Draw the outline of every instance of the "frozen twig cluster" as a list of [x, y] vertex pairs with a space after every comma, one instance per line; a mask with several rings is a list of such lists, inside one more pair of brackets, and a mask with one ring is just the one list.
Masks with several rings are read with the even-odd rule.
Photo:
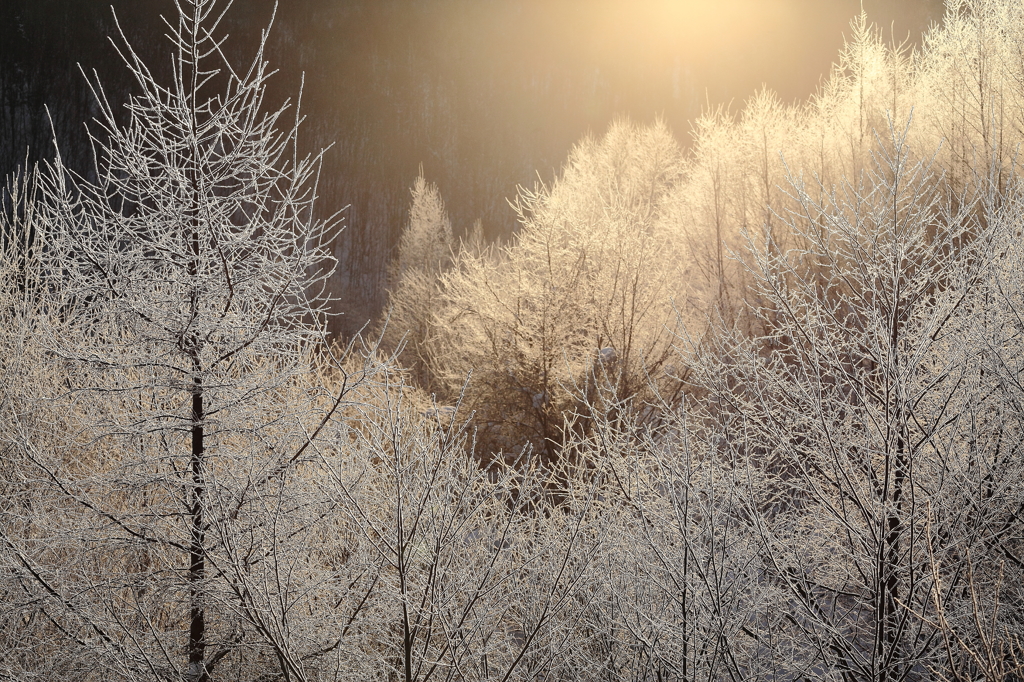
[[7, 184], [0, 237], [0, 677], [29, 680], [502, 680], [1016, 680], [1024, 674], [1024, 527], [1022, 523], [1024, 204], [1016, 179], [1014, 99], [1024, 93], [1011, 45], [1024, 26], [1015, 2], [957, 1], [920, 56], [883, 46], [863, 20], [821, 97], [798, 112], [760, 95], [739, 120], [717, 113], [698, 125], [696, 152], [687, 160], [665, 128], [617, 122], [603, 138], [581, 142], [555, 184], [520, 193], [522, 232], [503, 248], [454, 238], [437, 188], [417, 179], [408, 229], [393, 275], [393, 313], [379, 343], [338, 344], [325, 335], [335, 222], [315, 214], [320, 157], [298, 155], [299, 114], [263, 99], [269, 72], [261, 45], [249, 67], [237, 71], [224, 59], [218, 25], [228, 7], [213, 0], [181, 0], [167, 26], [172, 52], [171, 80], [160, 81], [123, 40], [115, 41], [139, 87], [121, 124], [96, 80], [95, 181], [73, 174], [57, 159]]

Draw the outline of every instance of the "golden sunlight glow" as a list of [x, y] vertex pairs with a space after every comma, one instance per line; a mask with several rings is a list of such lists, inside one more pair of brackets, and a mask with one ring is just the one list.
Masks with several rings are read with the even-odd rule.
[[878, 25], [892, 27], [897, 36], [919, 36], [929, 17], [923, 5], [873, 0], [649, 0], [524, 0], [512, 20], [515, 25], [501, 28], [517, 35], [526, 52], [541, 51], [555, 64], [586, 62], [599, 65], [624, 79], [651, 80], [681, 69], [693, 74], [702, 104], [707, 95], [713, 104], [724, 96], [728, 102], [737, 91], [750, 93], [764, 84], [779, 92], [784, 100], [803, 99], [828, 71], [849, 32], [849, 23], [864, 8]]

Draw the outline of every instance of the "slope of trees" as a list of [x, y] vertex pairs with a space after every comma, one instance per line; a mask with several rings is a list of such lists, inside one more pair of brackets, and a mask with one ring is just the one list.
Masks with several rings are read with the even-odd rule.
[[[548, 179], [582, 130], [599, 130], [624, 109], [642, 119], [663, 111], [670, 128], [683, 133], [706, 101], [729, 100], [767, 80], [783, 90], [787, 99], [811, 90], [840, 42], [840, 31], [860, 0], [785, 0], [788, 11], [780, 12], [746, 0], [729, 0], [724, 11], [705, 13], [713, 26], [701, 27], [678, 12], [663, 13], [663, 3], [646, 1], [635, 13], [608, 2], [595, 9], [572, 0], [501, 0], [483, 5], [475, 0], [435, 0], [420, 4], [386, 0], [291, 0], [278, 14], [266, 51], [279, 75], [268, 83], [272, 99], [287, 97], [305, 73], [303, 98], [310, 120], [300, 142], [309, 152], [334, 143], [326, 158], [320, 209], [329, 214], [346, 207], [346, 229], [334, 243], [339, 263], [332, 285], [345, 315], [331, 318], [335, 330], [352, 335], [383, 308], [386, 266], [399, 240], [407, 197], [405, 188], [421, 163], [444, 192], [459, 234], [480, 218], [488, 235], [508, 238], [517, 223], [504, 198], [540, 171]], [[88, 139], [83, 124], [97, 113], [78, 65], [102, 75], [118, 117], [134, 85], [106, 37], [113, 32], [112, 5], [135, 47], [159, 75], [168, 68], [159, 13], [173, 10], [173, 0], [6, 0], [0, 7], [0, 148], [0, 176], [26, 162], [26, 146], [33, 162], [51, 156], [55, 142], [69, 167], [88, 176], [91, 169]], [[225, 16], [226, 52], [236, 62], [245, 61], [274, 10], [274, 0], [248, 0], [245, 11]], [[920, 33], [929, 17], [938, 18], [941, 0], [865, 0], [881, 24]], [[768, 22], [769, 30], [729, 31], [729, 16], [745, 5]], [[805, 40], [800, 32], [822, 22], [830, 27]], [[723, 43], [699, 39], [720, 32], [728, 39]], [[618, 23], [618, 32], [602, 28]]]
[[615, 382], [615, 397], [632, 398], [648, 388], [644, 372], [661, 372], [668, 356], [676, 317], [671, 303], [685, 292], [676, 285], [678, 259], [664, 219], [664, 201], [680, 176], [680, 151], [663, 125], [646, 130], [624, 123], [615, 125], [602, 141], [585, 141], [575, 151], [564, 174], [555, 185], [521, 197], [519, 207], [525, 226], [517, 240], [499, 253], [461, 254], [454, 268], [440, 278], [440, 308], [434, 322], [433, 364], [445, 396], [455, 396], [470, 370], [475, 374], [464, 399], [485, 426], [481, 432], [490, 447], [515, 448], [517, 439], [524, 438], [548, 460], [556, 457], [564, 436], [562, 415], [575, 409], [574, 386], [586, 386], [598, 374]]
[[815, 100], [794, 108], [761, 94], [737, 117], [714, 111], [697, 125], [694, 153], [685, 156], [664, 126], [618, 122], [602, 137], [580, 142], [555, 183], [519, 194], [522, 231], [505, 246], [454, 238], [439, 192], [421, 176], [414, 187], [408, 227], [389, 279], [393, 312], [376, 337], [340, 348], [327, 337], [325, 281], [332, 271], [331, 224], [315, 219], [320, 157], [298, 154], [299, 113], [265, 101], [268, 67], [261, 49], [244, 69], [233, 68], [218, 46], [222, 4], [193, 0], [168, 22], [175, 67], [169, 81], [154, 75], [123, 40], [118, 42], [140, 90], [121, 124], [94, 83], [103, 131], [95, 139], [95, 178], [71, 173], [60, 159], [8, 182], [0, 250], [0, 674], [11, 679], [136, 680], [864, 680], [1018, 680], [1024, 675], [1024, 510], [1021, 357], [1024, 200], [1015, 177], [1023, 62], [1013, 56], [1024, 16], [1009, 0], [958, 0], [918, 54], [885, 45], [861, 17], [834, 73]]

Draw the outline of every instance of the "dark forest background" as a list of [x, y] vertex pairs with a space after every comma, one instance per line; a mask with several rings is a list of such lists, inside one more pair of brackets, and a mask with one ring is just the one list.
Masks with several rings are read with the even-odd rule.
[[[764, 85], [785, 101], [804, 100], [822, 81], [861, 5], [875, 24], [888, 27], [894, 39], [915, 41], [941, 13], [941, 0], [663, 0], [281, 0], [271, 34], [268, 58], [279, 73], [272, 81], [272, 102], [295, 96], [303, 73], [304, 142], [311, 151], [333, 143], [325, 162], [320, 210], [330, 213], [344, 208], [345, 231], [335, 246], [340, 268], [331, 289], [340, 300], [336, 332], [349, 334], [378, 312], [385, 299], [385, 271], [406, 220], [410, 187], [420, 167], [445, 198], [455, 233], [464, 235], [478, 219], [488, 239], [507, 239], [516, 228], [516, 216], [507, 203], [520, 186], [553, 179], [571, 146], [587, 133], [601, 134], [617, 115], [646, 123], [660, 117], [683, 145], [688, 144], [691, 122], [710, 107], [738, 107]], [[84, 122], [98, 111], [78, 66], [97, 74], [115, 108], [134, 88], [107, 36], [116, 34], [114, 14], [145, 62], [170, 67], [160, 16], [174, 13], [171, 0], [3, 0], [0, 4], [0, 173], [7, 175], [21, 165], [53, 157], [53, 136], [68, 165], [88, 175], [90, 154]], [[224, 49], [241, 64], [251, 56], [252, 44], [273, 16], [274, 0], [237, 0], [225, 19], [230, 38]]]

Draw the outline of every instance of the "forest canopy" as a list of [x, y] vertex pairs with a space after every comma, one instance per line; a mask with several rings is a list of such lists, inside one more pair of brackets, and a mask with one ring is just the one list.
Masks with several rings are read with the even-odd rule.
[[223, 2], [187, 0], [168, 18], [172, 72], [151, 71], [123, 34], [114, 40], [139, 88], [122, 119], [91, 80], [99, 114], [91, 126], [94, 173], [80, 174], [58, 157], [8, 180], [0, 229], [0, 605], [0, 675], [21, 680], [692, 680], [1019, 680], [1024, 674], [1024, 385], [1021, 380], [1024, 198], [1016, 175], [1024, 128], [1024, 7], [1014, 0], [954, 0], [918, 49], [886, 41], [863, 13], [818, 94], [795, 106], [762, 91], [737, 112], [708, 110], [685, 149], [662, 122], [619, 121], [578, 143], [553, 182], [522, 189], [513, 200], [521, 228], [505, 242], [453, 231], [442, 194], [423, 173], [412, 186], [407, 223], [387, 277], [389, 306], [373, 325], [343, 343], [329, 333], [337, 224], [318, 211], [324, 159], [296, 142], [304, 121], [298, 105], [268, 103], [266, 40], [242, 63], [220, 50]]

